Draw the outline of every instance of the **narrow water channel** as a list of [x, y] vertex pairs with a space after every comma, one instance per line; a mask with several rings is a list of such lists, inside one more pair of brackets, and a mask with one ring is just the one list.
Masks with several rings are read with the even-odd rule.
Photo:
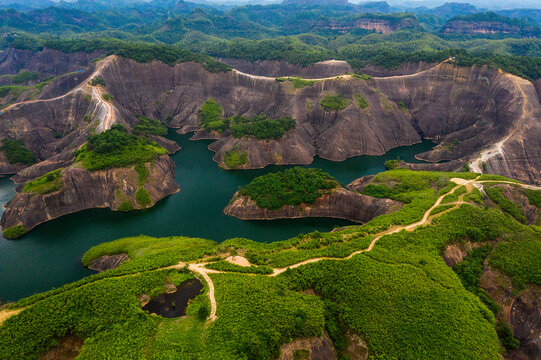
[[[269, 242], [286, 239], [301, 233], [307, 233], [315, 230], [326, 231], [350, 223], [344, 220], [332, 219], [302, 219], [263, 221], [243, 221], [223, 214], [223, 210], [239, 186], [243, 186], [257, 176], [290, 167], [286, 166], [271, 166], [257, 170], [226, 171], [221, 169], [212, 160], [213, 153], [206, 148], [211, 141], [190, 141], [188, 135], [179, 135], [170, 130], [169, 138], [178, 142], [182, 149], [172, 157], [176, 165], [175, 174], [182, 191], [163, 200], [151, 209], [128, 213], [113, 212], [106, 209], [93, 209], [66, 216], [41, 225], [19, 240], [7, 240], [0, 237], [0, 301], [12, 301], [74, 281], [93, 273], [81, 266], [80, 259], [83, 253], [94, 245], [123, 237], [143, 234], [157, 237], [176, 235], [207, 238], [218, 241], [236, 237], [243, 237], [262, 242]], [[377, 173], [384, 170], [384, 161], [399, 157], [404, 161], [415, 162], [414, 155], [431, 149], [434, 145], [430, 140], [418, 144], [394, 149], [382, 156], [360, 156], [340, 162], [334, 162], [317, 158], [309, 167], [321, 168], [344, 184], [364, 175]], [[3, 204], [14, 195], [14, 186], [9, 179], [0, 179], [0, 200]]]

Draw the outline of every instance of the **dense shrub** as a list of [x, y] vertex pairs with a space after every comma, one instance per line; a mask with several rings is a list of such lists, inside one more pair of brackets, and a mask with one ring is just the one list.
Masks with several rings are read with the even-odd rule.
[[357, 106], [362, 109], [368, 108], [369, 107], [369, 103], [367, 101], [362, 95], [358, 94], [354, 94], [353, 97]]
[[163, 136], [167, 134], [167, 128], [160, 121], [143, 116], [137, 116], [138, 122], [137, 126], [136, 124], [133, 129], [136, 134], [148, 135], [152, 135]]
[[280, 208], [285, 205], [298, 205], [302, 203], [311, 204], [323, 194], [339, 186], [339, 183], [328, 174], [319, 169], [307, 169], [299, 167], [258, 177], [253, 180], [239, 191], [239, 195], [249, 197], [257, 203], [258, 207], [274, 210]]
[[524, 210], [516, 205], [510, 200], [503, 196], [503, 189], [501, 188], [490, 186], [485, 187], [485, 192], [492, 201], [499, 205], [501, 209], [523, 223], [526, 222], [526, 218], [524, 214]]
[[36, 159], [35, 155], [27, 148], [24, 145], [21, 140], [16, 140], [4, 139], [0, 148], [5, 154], [10, 164], [21, 164], [30, 165], [35, 163]]
[[85, 168], [92, 171], [101, 169], [125, 167], [133, 164], [149, 162], [161, 155], [167, 154], [167, 151], [156, 143], [146, 138], [130, 134], [122, 125], [114, 125], [111, 129], [89, 137], [87, 144], [75, 152], [76, 160], [81, 162]]
[[326, 95], [321, 99], [320, 104], [325, 110], [329, 111], [333, 110], [335, 111], [339, 111], [344, 109], [349, 105], [349, 101], [341, 96], [340, 94], [335, 95], [331, 95], [330, 94]]
[[248, 164], [248, 156], [246, 151], [242, 151], [237, 149], [232, 149], [234, 150], [227, 151], [224, 156], [224, 163], [227, 168], [231, 169], [235, 169], [247, 164]]
[[3, 232], [3, 236], [7, 239], [15, 239], [20, 237], [27, 233], [28, 231], [24, 225], [20, 224], [6, 229]]
[[136, 191], [135, 195], [135, 199], [136, 203], [142, 207], [146, 207], [152, 204], [152, 202], [149, 194], [147, 190], [143, 187], [139, 187]]
[[96, 86], [100, 85], [104, 87], [106, 86], [106, 84], [104, 80], [100, 77], [99, 76], [97, 77], [92, 78], [90, 82], [91, 86]]
[[289, 130], [295, 128], [296, 120], [288, 116], [276, 119], [268, 119], [266, 115], [257, 115], [250, 118], [246, 118], [241, 116], [235, 116], [229, 119], [229, 123], [233, 134], [236, 138], [241, 138], [245, 136], [253, 136], [259, 139], [278, 139], [282, 136]]
[[34, 72], [22, 71], [18, 74], [11, 77], [11, 79], [12, 83], [17, 84], [21, 84], [26, 83], [29, 81], [34, 81], [38, 79], [39, 75]]
[[222, 119], [222, 109], [220, 105], [213, 99], [209, 97], [201, 107], [198, 113], [200, 121], [201, 127], [207, 131], [218, 130], [216, 131], [221, 131], [225, 129], [225, 125]]

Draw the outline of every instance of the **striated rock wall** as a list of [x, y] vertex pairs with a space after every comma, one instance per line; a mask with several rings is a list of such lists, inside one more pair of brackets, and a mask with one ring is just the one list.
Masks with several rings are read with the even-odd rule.
[[23, 70], [35, 72], [45, 75], [56, 76], [84, 69], [90, 65], [92, 60], [104, 55], [106, 51], [97, 51], [89, 53], [81, 52], [67, 54], [57, 50], [47, 49], [38, 52], [9, 48], [0, 53], [0, 75], [12, 74], [16, 74]]
[[[20, 192], [9, 202], [0, 222], [3, 230], [22, 223], [28, 230], [46, 221], [51, 220], [70, 213], [92, 208], [109, 208], [116, 211], [121, 203], [126, 200], [130, 201], [135, 208], [141, 208], [134, 199], [138, 186], [138, 174], [133, 167], [102, 170], [90, 172], [77, 166], [72, 166], [62, 170], [62, 177], [63, 185], [61, 189], [53, 193], [43, 195]], [[149, 175], [148, 181], [144, 185], [151, 198], [151, 206], [161, 199], [178, 191], [179, 187], [174, 178], [174, 162], [167, 156], [162, 156], [152, 163], [146, 164]]]
[[[421, 159], [434, 162], [445, 160], [471, 161], [493, 148], [484, 163], [483, 170], [535, 183], [541, 183], [540, 131], [541, 107], [535, 87], [529, 81], [485, 67], [458, 67], [448, 61], [418, 73], [375, 78], [368, 81], [343, 76], [317, 81], [311, 86], [295, 89], [291, 82], [277, 82], [274, 78], [247, 74], [237, 71], [210, 73], [196, 63], [185, 63], [171, 66], [158, 62], [144, 64], [116, 57], [111, 57], [98, 64], [99, 74], [107, 84], [105, 91], [114, 96], [114, 102], [107, 104], [94, 102], [94, 96], [88, 104], [88, 91], [72, 91], [62, 97], [17, 104], [1, 115], [0, 135], [20, 138], [42, 160], [84, 143], [91, 127], [79, 121], [89, 112], [104, 120], [98, 130], [114, 121], [132, 125], [136, 121], [134, 115], [138, 114], [160, 119], [181, 132], [200, 131], [198, 111], [207, 98], [214, 98], [223, 108], [225, 116], [266, 114], [270, 117], [293, 116], [297, 122], [297, 128], [288, 132], [279, 140], [236, 139], [227, 132], [213, 135], [220, 139], [209, 147], [216, 152], [214, 160], [223, 166], [225, 154], [234, 149], [247, 152], [248, 160], [247, 168], [259, 168], [271, 164], [307, 164], [316, 155], [336, 161], [359, 155], [380, 155], [395, 147], [419, 142], [423, 137], [443, 143], [432, 151], [419, 155]], [[326, 94], [339, 94], [350, 103], [343, 111], [326, 111], [318, 104]], [[363, 109], [356, 104], [354, 96], [364, 96], [369, 106]], [[63, 131], [67, 135], [58, 140], [53, 134]], [[451, 141], [459, 141], [458, 146], [448, 146]], [[481, 162], [477, 163], [476, 171], [481, 171]], [[194, 138], [209, 137], [201, 133]]]
[[231, 66], [235, 69], [244, 73], [261, 76], [274, 77], [284, 77], [289, 76], [296, 77], [300, 77], [308, 79], [313, 79], [329, 77], [341, 75], [353, 71], [352, 67], [345, 61], [332, 60], [320, 62], [306, 66], [305, 67], [297, 64], [291, 64], [285, 61], [267, 60], [259, 60], [252, 63], [244, 59], [223, 58], [218, 60]]
[[364, 223], [380, 215], [390, 213], [399, 210], [403, 204], [393, 200], [375, 198], [357, 193], [343, 188], [335, 190], [330, 194], [325, 194], [315, 200], [313, 204], [302, 204], [298, 206], [287, 205], [277, 210], [272, 210], [259, 208], [255, 202], [248, 197], [235, 195], [232, 201], [224, 210], [225, 214], [245, 220], [267, 220], [287, 218], [324, 217], [345, 219], [357, 222]]

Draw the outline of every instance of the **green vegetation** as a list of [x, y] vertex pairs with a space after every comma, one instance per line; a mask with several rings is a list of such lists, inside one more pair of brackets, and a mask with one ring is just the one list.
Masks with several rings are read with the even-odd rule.
[[160, 121], [143, 116], [137, 116], [138, 124], [134, 126], [133, 130], [135, 134], [152, 135], [163, 136], [167, 134], [167, 128]]
[[233, 149], [234, 150], [227, 151], [224, 156], [224, 163], [227, 168], [231, 169], [235, 169], [247, 164], [248, 164], [248, 156], [247, 152], [243, 150]]
[[297, 349], [299, 350], [295, 350], [293, 354], [293, 360], [306, 360], [310, 358], [310, 351], [306, 349]]
[[24, 186], [23, 192], [32, 193], [43, 195], [58, 191], [63, 186], [62, 175], [61, 173], [63, 169], [57, 169], [33, 180], [26, 183]]
[[434, 208], [430, 213], [430, 215], [435, 215], [447, 210], [454, 207], [456, 205], [450, 204], [446, 204], [444, 205], [440, 205]]
[[369, 76], [371, 75], [355, 72], [357, 73], [352, 74], [351, 76], [354, 78], [362, 80], [367, 81], [373, 78], [371, 77], [373, 76]]
[[302, 203], [311, 204], [324, 193], [327, 193], [339, 186], [339, 183], [329, 175], [318, 169], [308, 169], [296, 167], [288, 170], [269, 174], [255, 178], [247, 185], [239, 190], [239, 196], [247, 196], [256, 202], [258, 207], [273, 210], [279, 209], [285, 205], [292, 205], [296, 206]]
[[282, 77], [280, 78], [276, 78], [276, 81], [281, 82], [283, 82], [288, 81], [292, 83], [295, 89], [304, 88], [310, 86], [311, 86], [317, 82], [315, 80], [311, 80], [303, 79], [299, 77]]
[[483, 204], [483, 200], [484, 196], [482, 192], [478, 189], [474, 187], [472, 191], [464, 196], [463, 199], [464, 201], [469, 202], [474, 202], [479, 204]]
[[139, 187], [136, 191], [135, 195], [135, 199], [136, 203], [142, 207], [147, 207], [151, 205], [152, 201], [148, 192], [144, 187]]
[[335, 111], [339, 111], [344, 109], [349, 105], [349, 101], [341, 96], [340, 94], [335, 95], [327, 94], [321, 99], [320, 104], [325, 110], [329, 111], [333, 110]]
[[96, 86], [100, 85], [104, 87], [106, 87], [106, 84], [104, 80], [100, 77], [93, 77], [90, 82], [91, 86]]
[[36, 72], [21, 71], [19, 74], [11, 76], [11, 80], [13, 84], [23, 84], [28, 82], [38, 80], [39, 76]]
[[24, 225], [21, 224], [5, 229], [2, 234], [6, 239], [15, 239], [20, 237], [26, 234], [28, 231]]
[[464, 194], [468, 190], [466, 190], [465, 186], [461, 186], [455, 190], [452, 194], [449, 194], [444, 197], [441, 202], [441, 204], [445, 204], [449, 203], [456, 202], [459, 200], [460, 195]]
[[541, 207], [541, 190], [525, 189], [523, 189], [524, 194], [526, 195], [528, 199], [530, 204], [539, 207]]
[[102, 96], [103, 99], [108, 102], [112, 102], [114, 99], [114, 98], [111, 94], [105, 93], [103, 93]]
[[521, 222], [526, 222], [526, 218], [524, 214], [524, 210], [516, 205], [510, 200], [503, 196], [503, 189], [499, 187], [491, 186], [485, 186], [485, 192], [491, 200], [495, 202], [503, 211], [509, 214]]
[[405, 102], [399, 101], [398, 100], [397, 105], [401, 111], [405, 112], [407, 115], [409, 112], [409, 108], [403, 103]]
[[10, 95], [11, 99], [11, 101], [13, 101], [17, 100], [22, 93], [30, 89], [31, 88], [26, 86], [10, 85], [2, 85], [4, 86], [0, 86], [0, 97], [4, 97]]
[[[440, 359], [452, 354], [455, 359], [492, 359], [500, 357], [499, 335], [503, 345], [510, 350], [518, 345], [507, 325], [494, 319], [498, 308], [480, 287], [480, 278], [486, 264], [510, 277], [518, 287], [530, 283], [541, 284], [541, 234], [532, 227], [521, 224], [498, 210], [464, 204], [433, 219], [431, 223], [412, 232], [404, 231], [381, 237], [372, 250], [345, 260], [325, 260], [290, 269], [275, 277], [264, 276], [274, 267], [282, 267], [317, 256], [344, 257], [369, 245], [373, 234], [393, 223], [413, 223], [440, 196], [456, 186], [449, 179], [455, 177], [471, 179], [478, 175], [469, 173], [417, 172], [400, 169], [378, 174], [366, 189], [366, 193], [398, 199], [406, 204], [399, 212], [378, 217], [361, 226], [353, 226], [327, 233], [317, 232], [267, 244], [243, 239], [231, 239], [219, 244], [208, 240], [173, 237], [157, 239], [143, 236], [122, 239], [92, 247], [82, 258], [84, 265], [103, 255], [126, 253], [130, 259], [115, 269], [93, 275], [71, 284], [21, 300], [9, 308], [26, 307], [24, 311], [6, 320], [0, 328], [0, 347], [8, 357], [37, 357], [68, 333], [87, 339], [79, 356], [84, 359], [99, 358], [104, 354], [118, 358], [233, 358], [260, 359], [277, 358], [280, 346], [298, 338], [329, 334], [340, 357], [347, 346], [346, 332], [360, 334], [375, 359], [412, 358]], [[149, 315], [142, 311], [138, 298], [143, 293], [152, 296], [164, 292], [167, 280], [176, 284], [192, 275], [158, 268], [174, 265], [180, 262], [209, 262], [206, 266], [227, 273], [209, 274], [214, 284], [218, 312], [216, 322], [204, 322], [211, 311], [206, 293], [197, 297], [188, 306], [186, 318], [168, 319]], [[448, 245], [472, 242], [474, 249], [453, 269], [446, 266], [440, 255]], [[243, 267], [220, 260], [226, 255], [241, 253], [254, 265]], [[263, 183], [280, 184], [282, 179], [267, 177]], [[324, 176], [324, 182], [336, 182]]]
[[130, 134], [122, 125], [113, 125], [111, 129], [95, 135], [90, 136], [87, 143], [80, 149], [75, 152], [76, 161], [81, 162], [84, 167], [91, 171], [102, 169], [126, 167], [133, 164], [150, 162], [161, 155], [167, 154], [166, 150], [154, 142], [146, 138]]
[[134, 210], [134, 206], [131, 200], [126, 199], [122, 201], [118, 208], [118, 211], [130, 211]]
[[199, 111], [199, 116], [201, 127], [207, 131], [212, 131], [214, 130], [219, 131], [223, 131], [226, 127], [224, 122], [222, 119], [222, 115], [223, 111], [220, 105], [213, 99], [209, 97], [201, 107]]
[[222, 107], [213, 99], [208, 99], [202, 106], [199, 111], [199, 115], [201, 127], [207, 131], [216, 131], [221, 132], [230, 129], [234, 137], [239, 138], [247, 136], [253, 136], [259, 139], [278, 139], [282, 136], [289, 130], [295, 128], [296, 123], [294, 119], [288, 116], [277, 119], [270, 119], [265, 115], [255, 115], [250, 118], [237, 115], [224, 120], [222, 117]]
[[246, 136], [253, 136], [259, 139], [278, 139], [284, 135], [289, 130], [295, 128], [296, 120], [288, 116], [276, 119], [268, 119], [266, 115], [256, 115], [250, 118], [246, 118], [241, 116], [235, 116], [229, 119], [228, 122], [234, 137], [239, 138]]
[[392, 170], [397, 169], [400, 165], [400, 161], [399, 159], [395, 159], [393, 160], [389, 160], [385, 161], [384, 166], [386, 170]]
[[451, 141], [444, 144], [442, 146], [443, 149], [451, 151], [455, 149], [456, 147], [460, 145], [460, 140], [455, 138], [456, 139], [451, 140]]
[[369, 103], [367, 101], [362, 95], [358, 94], [354, 94], [353, 97], [357, 106], [362, 109], [368, 108], [369, 107]]
[[242, 266], [230, 263], [224, 260], [219, 260], [221, 261], [214, 262], [206, 265], [206, 268], [212, 269], [220, 271], [240, 273], [255, 274], [267, 275], [272, 273], [274, 271], [270, 267], [264, 266]]
[[21, 140], [2, 139], [2, 145], [0, 148], [6, 156], [10, 164], [21, 164], [30, 165], [35, 163], [36, 159], [35, 155], [27, 148], [25, 146]]

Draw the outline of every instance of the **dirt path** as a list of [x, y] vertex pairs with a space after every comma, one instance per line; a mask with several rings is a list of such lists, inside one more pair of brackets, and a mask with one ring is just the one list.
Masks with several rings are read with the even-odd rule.
[[[233, 73], [255, 79], [267, 81], [276, 81], [276, 78], [282, 78], [286, 79], [289, 78], [296, 78], [296, 76], [285, 76], [273, 77], [257, 75], [248, 74], [235, 69], [232, 69]], [[373, 77], [371, 78], [378, 79], [406, 78], [419, 76], [424, 73], [440, 67], [443, 63], [447, 63], [450, 59], [444, 61], [433, 67], [413, 74], [403, 75], [398, 75], [386, 77]], [[343, 74], [330, 77], [320, 78], [302, 78], [303, 80], [312, 81], [319, 81], [334, 80], [339, 79], [344, 80], [355, 79], [351, 74]]]
[[519, 128], [524, 118], [532, 117], [533, 106], [528, 100], [528, 98], [521, 85], [530, 85], [530, 82], [517, 76], [509, 74], [505, 74], [515, 85], [519, 91], [522, 99], [522, 113], [516, 124], [515, 128], [500, 140], [487, 149], [481, 151], [480, 156], [471, 162], [469, 166], [472, 172], [483, 173], [482, 168], [482, 164], [488, 160], [498, 155], [505, 157], [505, 154], [503, 148], [504, 144], [514, 135]]
[[25, 309], [26, 308], [20, 308], [16, 309], [11, 309], [1, 310], [0, 313], [0, 325], [1, 325], [3, 321], [4, 321], [10, 317], [16, 315]]
[[60, 96], [47, 99], [37, 99], [24, 101], [17, 103], [11, 105], [2, 110], [2, 113], [15, 109], [22, 105], [34, 103], [47, 102], [55, 101], [66, 97], [77, 92], [82, 92], [93, 97], [91, 98], [98, 103], [98, 106], [103, 106], [106, 110], [105, 115], [103, 115], [97, 129], [98, 132], [104, 131], [110, 128], [114, 123], [116, 119], [113, 105], [103, 99], [101, 86], [92, 86], [88, 84], [92, 79], [101, 75], [104, 69], [114, 61], [116, 61], [117, 57], [112, 55], [99, 62], [94, 72], [77, 86]]

